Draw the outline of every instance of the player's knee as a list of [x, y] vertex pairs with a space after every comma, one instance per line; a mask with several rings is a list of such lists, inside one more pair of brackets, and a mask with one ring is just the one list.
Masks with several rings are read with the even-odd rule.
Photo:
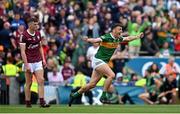
[[39, 86], [44, 85], [44, 79], [40, 79], [38, 82], [38, 85], [41, 85]]
[[108, 77], [111, 78], [113, 80], [115, 77], [115, 73], [113, 73]]

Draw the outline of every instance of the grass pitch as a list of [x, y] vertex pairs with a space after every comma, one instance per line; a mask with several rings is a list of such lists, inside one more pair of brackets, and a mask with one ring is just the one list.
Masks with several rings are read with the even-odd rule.
[[69, 107], [66, 105], [53, 105], [49, 108], [40, 108], [36, 105], [32, 105], [34, 106], [31, 108], [27, 108], [23, 105], [0, 105], [0, 113], [37, 113], [146, 113], [144, 114], [151, 113], [157, 114], [160, 113], [167, 113], [171, 114], [174, 113], [178, 113], [180, 114], [180, 105], [103, 105], [99, 106], [99, 105], [92, 106], [76, 105], [71, 106], [73, 107]]

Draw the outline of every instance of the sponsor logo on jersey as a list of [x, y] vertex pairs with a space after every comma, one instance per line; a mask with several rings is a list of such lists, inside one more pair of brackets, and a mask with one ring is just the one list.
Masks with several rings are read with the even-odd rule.
[[107, 48], [117, 48], [119, 44], [118, 42], [102, 42], [101, 41], [100, 46], [103, 46]]
[[39, 46], [39, 44], [34, 44], [36, 45], [30, 44], [28, 47], [28, 49], [33, 49]]

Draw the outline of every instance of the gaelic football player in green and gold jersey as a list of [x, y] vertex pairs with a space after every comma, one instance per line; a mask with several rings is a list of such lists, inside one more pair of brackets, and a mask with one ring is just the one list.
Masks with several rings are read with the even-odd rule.
[[108, 103], [108, 90], [111, 84], [113, 79], [115, 78], [115, 74], [108, 65], [108, 63], [111, 58], [111, 57], [116, 49], [120, 43], [121, 42], [128, 42], [143, 37], [143, 33], [141, 33], [138, 35], [134, 36], [122, 37], [121, 32], [122, 34], [122, 28], [121, 24], [114, 24], [111, 29], [111, 32], [101, 36], [98, 38], [88, 38], [86, 37], [82, 39], [86, 42], [93, 43], [100, 43], [100, 46], [97, 53], [96, 53], [95, 57], [93, 57], [92, 63], [93, 71], [90, 82], [84, 86], [82, 87], [76, 92], [70, 95], [69, 107], [72, 104], [73, 100], [81, 94], [90, 89], [94, 88], [103, 75], [107, 77], [105, 82], [104, 85], [102, 96], [101, 95], [100, 101], [103, 103]]

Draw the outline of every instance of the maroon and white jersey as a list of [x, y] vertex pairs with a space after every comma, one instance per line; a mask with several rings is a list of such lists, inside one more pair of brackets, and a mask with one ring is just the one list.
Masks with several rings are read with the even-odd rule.
[[22, 43], [26, 44], [26, 48], [25, 51], [27, 58], [27, 62], [29, 63], [33, 63], [38, 62], [42, 60], [42, 57], [40, 51], [40, 45], [41, 37], [40, 32], [37, 32], [37, 31], [33, 34], [29, 33], [27, 29], [26, 32], [25, 30], [21, 36], [20, 41], [20, 43]]
[[19, 48], [20, 38], [22, 34], [22, 33], [17, 30], [17, 32], [16, 30], [13, 34], [17, 48], [18, 46]]

